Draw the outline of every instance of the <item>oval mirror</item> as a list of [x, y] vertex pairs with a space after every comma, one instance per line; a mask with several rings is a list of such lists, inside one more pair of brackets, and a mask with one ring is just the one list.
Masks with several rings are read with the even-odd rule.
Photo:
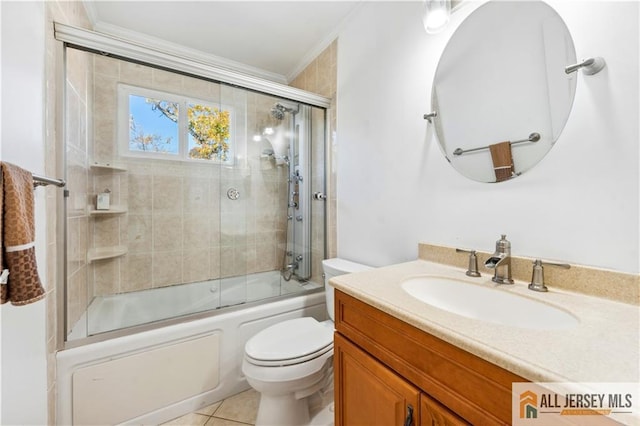
[[464, 20], [448, 42], [437, 67], [432, 90], [432, 110], [436, 112], [435, 129], [441, 148], [451, 165], [464, 176], [480, 182], [494, 182], [509, 179], [524, 172], [538, 163], [556, 142], [568, 118], [574, 98], [576, 85], [576, 73], [566, 75], [564, 67], [576, 63], [575, 49], [569, 31], [560, 16], [547, 4], [540, 2], [508, 2], [496, 1], [482, 4]]

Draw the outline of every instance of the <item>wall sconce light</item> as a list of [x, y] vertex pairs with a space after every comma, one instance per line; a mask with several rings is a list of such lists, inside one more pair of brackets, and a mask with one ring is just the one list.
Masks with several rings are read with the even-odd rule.
[[449, 21], [451, 8], [451, 4], [450, 0], [424, 0], [423, 24], [427, 33], [434, 34], [439, 32], [444, 29], [444, 28]]

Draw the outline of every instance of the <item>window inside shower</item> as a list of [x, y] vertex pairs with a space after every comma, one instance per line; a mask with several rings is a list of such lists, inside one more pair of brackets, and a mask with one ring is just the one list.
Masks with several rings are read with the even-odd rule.
[[[64, 134], [67, 189], [65, 256], [65, 332], [68, 341], [198, 313], [212, 312], [322, 288], [322, 260], [325, 256], [325, 202], [314, 200], [313, 193], [325, 193], [325, 109], [238, 87], [77, 49], [66, 47]], [[108, 208], [104, 209], [104, 194], [108, 194]], [[101, 206], [97, 206], [98, 195], [103, 196]]]
[[119, 155], [124, 156], [135, 156], [162, 159], [201, 160], [219, 162], [233, 166], [234, 154], [233, 106], [219, 105], [213, 102], [125, 84], [118, 84], [118, 101], [117, 134], [119, 141]]

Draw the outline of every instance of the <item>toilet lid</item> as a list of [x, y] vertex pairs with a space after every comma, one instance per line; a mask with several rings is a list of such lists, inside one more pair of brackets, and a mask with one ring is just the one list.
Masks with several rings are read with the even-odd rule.
[[264, 365], [290, 365], [312, 359], [332, 349], [333, 345], [333, 332], [331, 328], [324, 326], [311, 317], [305, 317], [285, 321], [266, 328], [249, 339], [245, 347], [245, 353], [255, 364]]

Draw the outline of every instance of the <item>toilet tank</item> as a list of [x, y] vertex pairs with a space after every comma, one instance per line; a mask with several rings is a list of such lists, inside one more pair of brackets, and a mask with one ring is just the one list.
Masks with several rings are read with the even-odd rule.
[[329, 280], [333, 277], [345, 274], [372, 269], [372, 267], [347, 260], [339, 258], [330, 258], [322, 261], [324, 275], [325, 295], [328, 314], [332, 321], [335, 321], [334, 314], [334, 288], [329, 285]]

